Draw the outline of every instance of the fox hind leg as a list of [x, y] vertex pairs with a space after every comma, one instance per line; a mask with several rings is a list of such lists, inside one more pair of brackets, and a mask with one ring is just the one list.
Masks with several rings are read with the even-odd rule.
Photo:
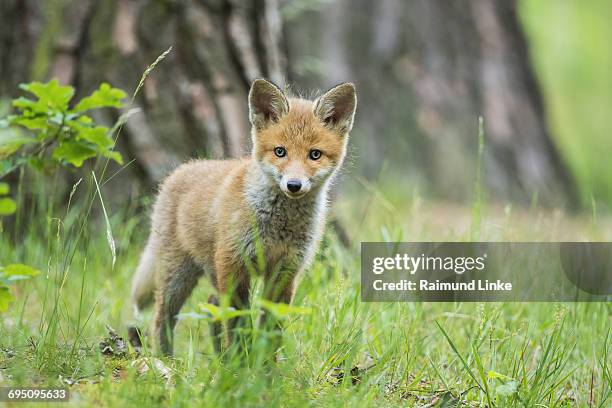
[[[220, 355], [222, 350], [222, 344], [224, 335], [223, 328], [221, 321], [213, 321], [209, 323], [210, 334], [212, 339], [213, 344], [213, 348], [216, 354]], [[210, 295], [208, 299], [208, 303], [216, 306], [220, 305], [218, 298], [214, 295]]]
[[202, 267], [194, 262], [191, 257], [186, 256], [178, 265], [173, 267], [171, 262], [165, 276], [161, 277], [161, 281], [156, 294], [156, 308], [155, 315], [154, 330], [158, 345], [161, 352], [166, 355], [173, 355], [173, 349], [174, 328], [177, 321], [176, 317], [183, 305], [190, 295], [203, 273]]

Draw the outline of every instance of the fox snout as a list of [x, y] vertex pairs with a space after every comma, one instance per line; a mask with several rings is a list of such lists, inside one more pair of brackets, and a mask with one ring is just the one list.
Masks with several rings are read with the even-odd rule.
[[303, 196], [308, 193], [312, 189], [312, 185], [309, 179], [304, 177], [287, 176], [283, 176], [281, 179], [280, 187], [284, 194], [291, 198], [299, 198]]
[[291, 193], [296, 193], [300, 191], [302, 185], [300, 180], [296, 179], [289, 179], [287, 182], [287, 187]]

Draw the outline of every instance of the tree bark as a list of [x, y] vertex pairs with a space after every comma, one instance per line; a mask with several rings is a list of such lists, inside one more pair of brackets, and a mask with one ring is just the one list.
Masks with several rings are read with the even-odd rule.
[[[303, 89], [324, 88], [343, 81], [354, 81], [358, 87], [359, 105], [353, 137], [353, 160], [367, 177], [375, 177], [384, 165], [397, 175], [408, 175], [442, 198], [466, 200], [472, 196], [476, 160], [478, 116], [484, 116], [485, 132], [484, 179], [491, 196], [529, 202], [536, 193], [543, 204], [576, 203], [573, 183], [547, 128], [541, 96], [529, 59], [527, 44], [516, 14], [516, 1], [468, 0], [450, 2], [442, 0], [379, 0], [339, 0], [333, 3], [313, 2], [319, 9], [290, 13], [297, 3], [281, 3], [277, 0], [48, 0], [7, 0], [0, 2], [0, 92], [5, 96], [16, 97], [18, 82], [55, 77], [76, 87], [78, 97], [86, 95], [104, 80], [129, 91], [134, 89], [147, 65], [171, 45], [175, 49], [155, 69], [135, 101], [143, 111], [131, 117], [119, 141], [119, 148], [135, 161], [121, 177], [139, 180], [150, 186], [188, 157], [237, 157], [249, 151], [250, 141], [246, 100], [250, 81], [258, 76], [268, 77], [282, 86], [289, 78]], [[112, 123], [117, 117], [103, 111], [98, 118]]]
[[[246, 100], [250, 83], [255, 77], [266, 76], [280, 83], [288, 76], [277, 0], [194, 0], [178, 1], [110, 0], [48, 1], [8, 0], [0, 5], [3, 23], [0, 28], [0, 92], [13, 97], [19, 94], [18, 83], [36, 79], [58, 78], [61, 83], [74, 85], [77, 98], [89, 94], [102, 80], [131, 92], [136, 87], [145, 68], [170, 46], [174, 49], [148, 78], [136, 100], [141, 112], [130, 117], [119, 142], [120, 149], [136, 160], [131, 169], [133, 178], [141, 178], [148, 185], [155, 183], [173, 167], [193, 156], [216, 157], [238, 157], [248, 152], [250, 141]], [[104, 111], [98, 118], [112, 123], [118, 116]], [[22, 68], [29, 66], [33, 67], [30, 73]]]
[[485, 131], [484, 177], [489, 193], [497, 199], [530, 202], [535, 194], [543, 204], [575, 206], [577, 199], [573, 181], [552, 140], [547, 125], [540, 91], [531, 65], [526, 40], [518, 19], [516, 1], [467, 0], [450, 2], [442, 0], [418, 0], [407, 2], [396, 0], [341, 0], [327, 7], [306, 13], [301, 19], [294, 19], [297, 27], [289, 38], [290, 48], [299, 47], [306, 37], [311, 39], [307, 52], [321, 59], [323, 66], [319, 71], [296, 73], [297, 81], [329, 84], [350, 80], [357, 83], [359, 98], [355, 137], [359, 146], [358, 156], [367, 177], [376, 177], [383, 163], [400, 174], [416, 174], [426, 188], [444, 198], [464, 200], [472, 198], [476, 162], [478, 117], [484, 117]]

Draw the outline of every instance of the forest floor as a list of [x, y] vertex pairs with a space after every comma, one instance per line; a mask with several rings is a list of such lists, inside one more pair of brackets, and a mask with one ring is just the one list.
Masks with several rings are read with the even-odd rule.
[[29, 232], [18, 240], [4, 232], [0, 239], [0, 260], [33, 264], [42, 274], [13, 288], [16, 299], [0, 320], [0, 385], [21, 387], [54, 386], [69, 388], [71, 406], [121, 407], [126, 406], [389, 406], [610, 407], [612, 386], [610, 337], [611, 303], [366, 303], [360, 301], [359, 240], [464, 241], [473, 236], [476, 222], [481, 241], [547, 241], [578, 240], [611, 241], [612, 219], [595, 215], [569, 215], [561, 211], [514, 208], [510, 206], [487, 206], [476, 212], [471, 208], [410, 198], [401, 209], [379, 192], [373, 191], [369, 199], [338, 201], [336, 209], [354, 242], [349, 250], [330, 235], [298, 289], [293, 308], [276, 311], [285, 323], [284, 341], [278, 362], [269, 363], [260, 358], [270, 333], [257, 332], [248, 362], [218, 358], [213, 351], [207, 325], [208, 316], [201, 308], [212, 288], [203, 281], [186, 305], [178, 325], [174, 358], [157, 357], [147, 350], [139, 354], [108, 333], [110, 325], [125, 340], [130, 316], [129, 283], [146, 236], [146, 216], [127, 209], [109, 217], [118, 253], [114, 267], [103, 223], [92, 223], [78, 236], [79, 210], [75, 209], [62, 219], [30, 220]]

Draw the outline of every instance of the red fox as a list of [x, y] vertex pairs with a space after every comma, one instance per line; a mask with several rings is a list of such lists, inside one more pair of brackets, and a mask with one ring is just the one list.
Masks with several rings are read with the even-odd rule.
[[[249, 116], [252, 127], [252, 153], [250, 157], [236, 160], [194, 160], [179, 167], [163, 182], [153, 210], [151, 232], [133, 279], [131, 294], [136, 312], [155, 301], [154, 335], [157, 346], [162, 353], [171, 355], [173, 351], [173, 335], [178, 313], [202, 275], [207, 275], [219, 294], [229, 294], [231, 305], [238, 309], [249, 308], [250, 265], [257, 265], [262, 253], [265, 266], [261, 272], [264, 283], [263, 297], [275, 302], [291, 303], [298, 276], [309, 264], [323, 234], [330, 183], [343, 161], [357, 103], [355, 86], [348, 82], [334, 87], [314, 101], [287, 97], [279, 87], [263, 79], [255, 79], [248, 94]], [[219, 350], [222, 333], [220, 324], [212, 326], [214, 348]], [[229, 321], [227, 337], [230, 339], [238, 321]], [[217, 296], [211, 296], [208, 302], [218, 304]]]

